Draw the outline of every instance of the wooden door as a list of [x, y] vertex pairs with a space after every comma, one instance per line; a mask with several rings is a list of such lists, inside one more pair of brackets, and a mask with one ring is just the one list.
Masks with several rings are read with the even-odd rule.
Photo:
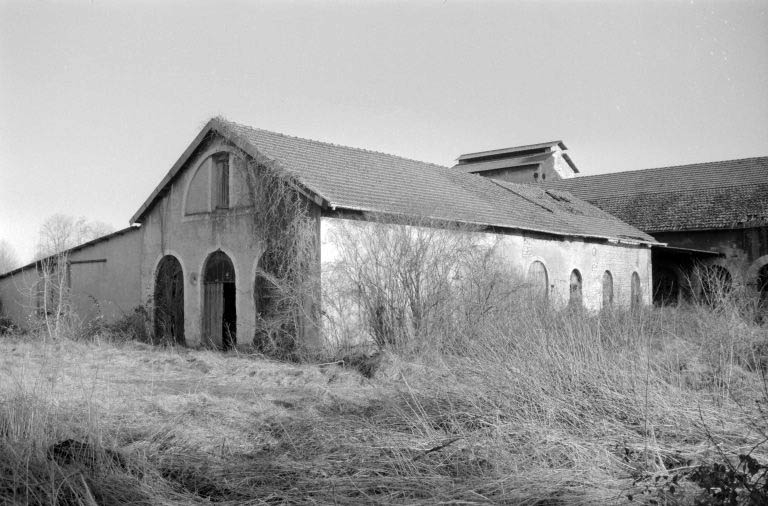
[[214, 283], [204, 283], [204, 300], [203, 323], [203, 330], [204, 338], [217, 347], [222, 347], [222, 326], [224, 305], [223, 288], [223, 283]]

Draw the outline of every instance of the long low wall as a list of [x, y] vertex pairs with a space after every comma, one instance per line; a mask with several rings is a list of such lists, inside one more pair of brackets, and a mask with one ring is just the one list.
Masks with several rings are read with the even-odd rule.
[[[633, 303], [632, 281], [634, 276], [636, 289], [635, 302], [645, 305], [651, 304], [651, 249], [646, 245], [584, 240], [575, 238], [560, 238], [524, 233], [495, 234], [484, 232], [469, 232], [475, 243], [492, 249], [497, 260], [511, 272], [525, 280], [533, 263], [541, 274], [542, 268], [546, 275], [539, 275], [539, 280], [546, 279], [547, 303], [554, 309], [561, 309], [570, 303], [572, 276], [576, 269], [581, 279], [581, 303], [587, 311], [599, 311], [606, 303], [604, 296], [605, 278], [610, 278], [613, 298], [611, 306], [627, 308]], [[355, 309], [332, 310], [338, 305], [328, 297], [336, 297], [327, 289], [336, 283], [334, 266], [345, 255], [339, 249], [344, 241], [343, 237], [361, 233], [371, 238], [382, 235], [386, 224], [360, 221], [331, 217], [323, 217], [321, 223], [321, 252], [323, 295], [323, 308], [325, 320], [333, 326], [334, 320], [343, 320], [344, 326], [348, 328], [351, 322], [360, 322], [361, 315], [355, 314]], [[418, 227], [406, 226], [415, 233]]]

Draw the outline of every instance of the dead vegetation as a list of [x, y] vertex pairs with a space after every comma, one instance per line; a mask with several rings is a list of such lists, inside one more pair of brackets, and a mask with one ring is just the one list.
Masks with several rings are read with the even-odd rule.
[[302, 346], [303, 325], [310, 325], [318, 320], [319, 296], [319, 245], [317, 241], [316, 221], [312, 218], [307, 198], [300, 190], [300, 186], [290, 174], [271, 163], [265, 165], [252, 159], [239, 162], [244, 164], [249, 201], [253, 206], [251, 222], [254, 237], [264, 238], [263, 249], [257, 268], [253, 297], [256, 305], [257, 321], [253, 344], [260, 351], [270, 356], [283, 359], [298, 359], [306, 356]]
[[354, 363], [284, 364], [253, 356], [111, 341], [109, 334], [98, 334], [90, 341], [46, 340], [30, 335], [3, 337], [0, 343], [0, 499], [9, 504], [91, 504], [114, 503], [178, 504], [210, 502], [263, 504], [456, 503], [568, 504], [625, 503], [695, 504], [698, 499], [711, 504], [724, 489], [744, 505], [765, 489], [758, 472], [768, 460], [763, 371], [766, 329], [695, 307], [600, 315], [544, 314], [520, 306], [505, 319], [488, 321], [457, 353], [420, 350], [410, 354], [381, 351], [372, 378], [363, 377]]
[[[355, 350], [353, 342], [337, 341], [341, 345], [315, 364], [279, 362], [254, 354], [157, 347], [124, 339], [116, 328], [98, 327], [84, 339], [72, 329], [51, 339], [45, 324], [35, 333], [0, 338], [0, 500], [9, 504], [183, 504], [216, 502], [234, 504], [761, 504], [765, 503], [768, 426], [766, 381], [768, 331], [728, 302], [729, 293], [718, 294], [722, 301], [626, 312], [553, 311], [540, 299], [526, 296], [526, 286], [493, 261], [493, 244], [479, 245], [461, 233], [431, 229], [415, 234], [394, 226], [369, 236], [372, 248], [341, 251], [339, 258], [345, 263], [338, 300], [362, 309], [356, 322], [379, 346], [375, 356]], [[306, 286], [297, 279], [285, 289], [288, 319], [305, 309]], [[347, 237], [365, 246], [368, 230], [353, 223]], [[282, 344], [272, 336], [261, 352]], [[286, 271], [275, 265], [264, 274]], [[274, 277], [275, 285], [293, 277]]]

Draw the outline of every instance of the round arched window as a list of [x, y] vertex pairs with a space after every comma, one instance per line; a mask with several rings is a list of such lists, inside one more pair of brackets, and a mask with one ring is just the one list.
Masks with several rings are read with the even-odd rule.
[[570, 288], [569, 305], [575, 307], [582, 307], [582, 277], [580, 273], [576, 268], [571, 272], [570, 279]]
[[603, 275], [602, 282], [602, 308], [610, 308], [613, 304], [613, 278], [611, 272], [606, 270]]
[[527, 275], [528, 282], [532, 290], [532, 294], [537, 300], [546, 301], [548, 296], [549, 286], [548, 274], [545, 265], [540, 261], [534, 261], [529, 267]]

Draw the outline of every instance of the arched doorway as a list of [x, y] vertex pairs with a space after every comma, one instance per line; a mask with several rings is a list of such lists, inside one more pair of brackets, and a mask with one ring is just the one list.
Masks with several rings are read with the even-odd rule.
[[570, 279], [570, 285], [569, 306], [571, 307], [578, 308], [582, 307], [582, 277], [580, 273], [576, 268], [571, 272]]
[[756, 280], [757, 289], [760, 295], [760, 300], [761, 304], [768, 305], [768, 264], [762, 266], [758, 272]]
[[602, 282], [602, 305], [603, 309], [610, 308], [613, 304], [613, 299], [614, 295], [613, 290], [613, 281], [612, 274], [606, 270], [603, 275]]
[[679, 299], [680, 287], [678, 276], [671, 268], [663, 266], [659, 266], [653, 268], [653, 282], [654, 286], [653, 293], [653, 301], [657, 306], [676, 305]]
[[219, 250], [211, 254], [206, 262], [204, 269], [204, 283], [203, 326], [203, 334], [210, 342], [224, 350], [232, 349], [236, 344], [236, 296], [234, 267], [229, 257], [223, 252]]
[[547, 270], [544, 264], [540, 261], [534, 261], [529, 267], [527, 277], [531, 287], [531, 292], [536, 301], [539, 302], [546, 303], [548, 296], [549, 283]]
[[630, 304], [631, 309], [639, 309], [642, 305], [642, 291], [641, 282], [639, 276], [637, 272], [633, 272], [631, 278], [631, 293], [630, 295], [631, 299]]
[[163, 257], [158, 265], [155, 282], [154, 293], [154, 332], [155, 340], [159, 342], [165, 341], [185, 345], [184, 330], [184, 282], [183, 271], [180, 263], [174, 256], [168, 255]]

